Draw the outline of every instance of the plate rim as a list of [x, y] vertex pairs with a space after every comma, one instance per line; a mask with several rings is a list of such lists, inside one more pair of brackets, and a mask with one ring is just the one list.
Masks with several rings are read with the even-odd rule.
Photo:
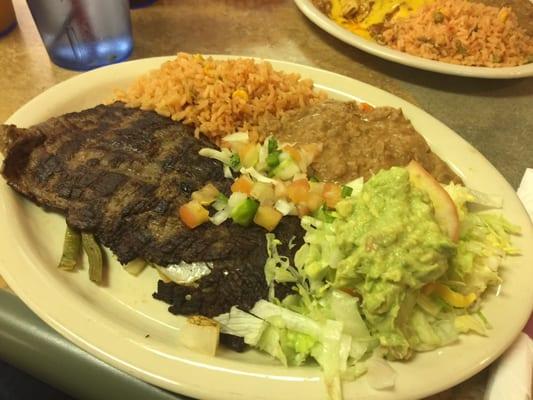
[[[35, 302], [18, 283], [16, 278], [11, 275], [9, 268], [5, 268], [4, 252], [0, 253], [0, 268], [7, 282], [31, 309], [51, 326], [77, 345], [102, 360], [141, 379], [176, 392], [203, 398], [213, 398], [203, 390], [182, 382], [170, 381], [162, 376], [157, 376], [147, 370], [117, 358], [91, 343], [91, 342], [59, 322], [56, 318], [40, 305]], [[394, 106], [415, 110], [429, 120], [432, 124], [448, 131], [455, 141], [460, 141], [462, 146], [473, 151], [477, 157], [482, 157], [488, 167], [504, 181], [510, 191], [514, 191], [492, 164], [465, 140], [445, 125], [419, 107], [415, 106], [400, 98], [383, 90], [340, 74], [301, 64], [277, 60], [261, 59], [255, 59], [270, 61], [276, 69], [282, 69], [287, 66], [299, 69], [304, 76], [310, 72], [327, 77], [340, 78], [345, 82], [355, 84], [394, 101]], [[12, 122], [29, 109], [55, 91], [60, 91], [74, 82], [82, 82], [84, 78], [105, 73], [110, 74], [123, 68], [127, 69], [133, 65], [149, 64], [151, 68], [156, 68], [157, 64], [173, 58], [173, 56], [164, 56], [131, 61], [102, 68], [72, 77], [48, 89], [18, 109], [6, 122]], [[426, 396], [445, 389], [464, 380], [478, 372], [499, 356], [515, 338], [508, 338], [507, 343], [469, 369], [463, 372], [459, 379], [455, 379], [454, 383], [447, 383], [414, 393], [417, 396]], [[218, 58], [238, 58], [242, 56], [214, 55]], [[7, 202], [0, 207], [0, 215], [6, 212]], [[3, 184], [0, 193], [0, 199], [8, 186]], [[396, 399], [412, 397], [411, 393], [405, 397], [394, 395]], [[233, 398], [234, 393], [225, 393], [226, 398]], [[5, 248], [6, 242], [2, 240], [0, 244], [0, 249]], [[533, 304], [533, 294], [529, 298], [530, 305]], [[6, 238], [3, 230], [0, 234], [0, 238]], [[348, 94], [349, 90], [344, 88], [344, 93]], [[522, 327], [528, 319], [524, 318]], [[206, 371], [204, 364], [202, 371]], [[316, 86], [321, 86], [319, 81]], [[521, 211], [525, 213], [523, 206]]]
[[340, 40], [360, 50], [383, 59], [406, 66], [427, 71], [448, 75], [473, 78], [492, 79], [517, 79], [531, 77], [533, 76], [533, 63], [512, 67], [504, 67], [496, 68], [467, 66], [432, 60], [402, 52], [370, 41], [359, 36], [331, 20], [313, 5], [311, 0], [293, 0], [297, 7], [308, 19], [321, 29]]

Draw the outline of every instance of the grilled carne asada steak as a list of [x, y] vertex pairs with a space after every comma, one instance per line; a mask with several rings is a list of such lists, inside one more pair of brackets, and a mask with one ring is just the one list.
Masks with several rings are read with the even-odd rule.
[[[248, 246], [253, 252], [240, 259], [232, 259], [231, 263], [235, 261], [236, 265], [224, 262], [223, 268], [219, 267], [199, 281], [197, 286], [181, 286], [172, 282], [166, 283], [162, 281], [158, 281], [158, 290], [154, 297], [173, 305], [168, 310], [175, 314], [199, 314], [211, 317], [218, 315], [230, 309], [232, 305], [239, 304], [239, 308], [246, 310], [252, 308], [257, 300], [267, 296], [267, 289], [264, 274], [264, 267], [267, 257], [265, 234], [263, 229], [255, 226], [249, 228], [251, 231], [249, 236], [250, 240], [257, 240], [255, 246]], [[283, 243], [278, 248], [280, 254], [286, 255], [293, 259], [295, 252], [303, 243], [303, 233], [297, 217], [287, 217], [282, 219], [276, 231], [276, 236]], [[275, 293], [281, 300], [290, 292], [290, 287], [278, 286]], [[298, 238], [292, 241], [294, 245], [290, 250], [287, 245], [293, 237]], [[244, 287], [244, 291], [236, 291], [240, 286]]]
[[[120, 262], [125, 263], [138, 257], [163, 266], [175, 263], [201, 261], [212, 262], [212, 272], [200, 280], [196, 289], [160, 282], [157, 298], [172, 304], [171, 312], [212, 316], [228, 311], [233, 304], [247, 310], [259, 299], [266, 296], [267, 290], [263, 269], [267, 256], [265, 230], [257, 226], [246, 228], [228, 222], [218, 226], [207, 223], [191, 231], [183, 225], [178, 214], [178, 207], [189, 200], [192, 193], [210, 182], [227, 194], [231, 181], [223, 177], [221, 162], [197, 155], [202, 147], [214, 147], [206, 139], [194, 139], [192, 128], [149, 111], [127, 108], [120, 102], [107, 106], [102, 105], [77, 113], [67, 114], [26, 129], [7, 126], [0, 126], [0, 150], [5, 156], [2, 173], [10, 186], [43, 207], [63, 213], [71, 227], [94, 233], [99, 242], [112, 250]], [[287, 218], [277, 227], [276, 236], [288, 242], [293, 235], [300, 241], [303, 235], [298, 218]]]

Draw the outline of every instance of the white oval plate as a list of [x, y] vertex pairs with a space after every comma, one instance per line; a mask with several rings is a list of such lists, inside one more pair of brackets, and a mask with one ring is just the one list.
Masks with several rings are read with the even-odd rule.
[[294, 0], [297, 6], [305, 16], [322, 29], [337, 38], [359, 49], [368, 53], [384, 59], [408, 66], [430, 71], [459, 76], [493, 79], [509, 79], [530, 77], [533, 76], [533, 63], [512, 67], [493, 68], [465, 66], [432, 60], [408, 54], [373, 42], [357, 35], [339, 25], [325, 15], [313, 5], [311, 0]]
[[[139, 378], [172, 391], [204, 399], [325, 399], [325, 392], [319, 369], [313, 366], [286, 369], [267, 357], [251, 351], [241, 355], [221, 348], [216, 357], [199, 355], [177, 344], [177, 337], [182, 319], [166, 312], [167, 305], [151, 298], [156, 287], [157, 275], [153, 269], [147, 269], [138, 277], [129, 276], [116, 262], [110, 266], [108, 287], [96, 286], [89, 281], [86, 268], [73, 273], [62, 272], [55, 268], [61, 251], [65, 224], [62, 217], [46, 212], [18, 196], [3, 182], [0, 189], [0, 272], [22, 300], [47, 323], [80, 347], [104, 361]], [[331, 96], [342, 100], [357, 99], [376, 105], [388, 105], [402, 108], [417, 130], [424, 135], [436, 153], [440, 154], [469, 185], [478, 190], [501, 194], [505, 203], [504, 214], [523, 228], [523, 236], [515, 241], [524, 251], [523, 256], [509, 259], [503, 272], [504, 284], [499, 296], [491, 295], [483, 309], [494, 328], [488, 337], [464, 336], [458, 344], [420, 355], [409, 363], [392, 363], [398, 374], [396, 388], [390, 391], [375, 391], [369, 388], [364, 377], [343, 387], [346, 399], [398, 399], [418, 398], [443, 390], [471, 376], [485, 367], [505, 350], [524, 326], [532, 308], [533, 296], [530, 284], [533, 280], [533, 229], [523, 208], [509, 184], [480, 153], [444, 125], [420, 109], [386, 92], [347, 77], [314, 68], [283, 62], [271, 61], [276, 69], [299, 73], [316, 81], [316, 86], [329, 92]], [[168, 58], [160, 57], [129, 62], [102, 68], [76, 76], [49, 89], [18, 110], [7, 122], [21, 126], [29, 126], [61, 114], [90, 107], [110, 97], [112, 88], [126, 86], [142, 73], [157, 67]]]

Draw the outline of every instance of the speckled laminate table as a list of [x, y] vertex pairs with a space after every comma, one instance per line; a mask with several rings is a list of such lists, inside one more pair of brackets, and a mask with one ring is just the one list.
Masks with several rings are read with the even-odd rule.
[[[135, 46], [132, 59], [173, 54], [179, 51], [212, 54], [230, 54], [280, 59], [318, 67], [349, 76], [386, 90], [424, 109], [446, 124], [481, 151], [516, 188], [526, 167], [533, 167], [533, 79], [491, 81], [447, 76], [411, 69], [370, 56], [341, 42], [314, 26], [301, 14], [290, 0], [186, 0], [166, 1], [160, 0], [150, 7], [132, 11]], [[41, 92], [59, 82], [77, 74], [57, 67], [50, 62], [25, 3], [21, 0], [15, 0], [15, 5], [19, 27], [0, 40], [0, 121], [7, 119], [16, 109]], [[464, 383], [430, 399], [482, 399], [487, 377], [485, 370]], [[4, 285], [0, 277], [0, 288]]]

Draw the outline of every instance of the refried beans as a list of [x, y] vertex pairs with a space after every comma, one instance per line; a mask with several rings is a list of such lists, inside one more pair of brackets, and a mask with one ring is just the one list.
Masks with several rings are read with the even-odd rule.
[[389, 107], [360, 107], [357, 102], [344, 102], [333, 100], [328, 100], [318, 104], [287, 112], [281, 118], [267, 117], [261, 121], [259, 131], [264, 135], [274, 135], [280, 142], [297, 143], [323, 143], [323, 150], [311, 165], [312, 173], [321, 180], [344, 183], [362, 176], [365, 180], [382, 169], [387, 169], [393, 166], [405, 166], [413, 159], [417, 161], [441, 183], [461, 182], [460, 178], [437, 156], [432, 152], [424, 139], [404, 116], [401, 110]]

